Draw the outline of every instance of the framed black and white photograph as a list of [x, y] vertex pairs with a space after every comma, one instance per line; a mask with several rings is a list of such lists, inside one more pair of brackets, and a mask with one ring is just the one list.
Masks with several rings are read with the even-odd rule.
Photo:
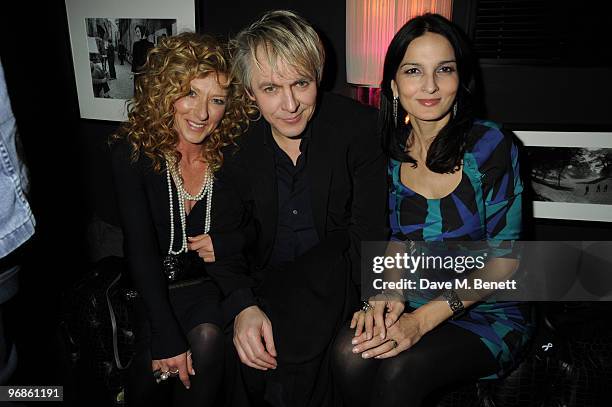
[[543, 132], [515, 131], [516, 135], [524, 144], [531, 171], [530, 180], [533, 191], [534, 208], [533, 212], [535, 217], [561, 219], [612, 222], [612, 133], [598, 132]]
[[155, 46], [162, 38], [186, 31], [195, 31], [195, 4], [193, 0], [177, 0], [170, 2], [159, 0], [107, 0], [103, 2], [88, 0], [66, 0], [66, 5], [76, 85], [81, 118], [117, 121], [124, 121], [127, 117], [127, 108], [126, 103], [134, 94], [134, 78], [145, 61], [148, 50]]

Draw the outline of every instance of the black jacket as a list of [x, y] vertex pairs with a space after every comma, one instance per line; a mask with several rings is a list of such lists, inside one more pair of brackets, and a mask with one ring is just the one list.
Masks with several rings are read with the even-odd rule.
[[[166, 276], [162, 272], [162, 261], [168, 250], [170, 235], [169, 204], [166, 173], [153, 171], [151, 160], [142, 155], [135, 163], [131, 159], [131, 148], [125, 140], [114, 142], [111, 149], [111, 159], [115, 189], [124, 238], [124, 250], [131, 279], [144, 303], [151, 326], [151, 351], [153, 359], [167, 358], [185, 352], [188, 348], [188, 343], [169, 301]], [[217, 285], [225, 285], [226, 274], [216, 270], [223, 265], [229, 267], [243, 267], [244, 263], [241, 253], [245, 244], [243, 240], [245, 227], [242, 223], [241, 210], [238, 200], [230, 191], [215, 183], [213, 197], [210, 234], [212, 239], [216, 257], [224, 260], [216, 263], [192, 262], [195, 273], [221, 278]], [[194, 206], [187, 221], [187, 236], [202, 235], [204, 228], [205, 198]], [[181, 234], [176, 190], [173, 184], [174, 218], [175, 231], [174, 250], [180, 248]], [[247, 286], [252, 283], [243, 273], [243, 280], [232, 278], [233, 283]]]
[[[376, 131], [376, 111], [343, 97], [331, 94], [322, 94], [310, 124], [312, 133], [306, 163], [310, 185], [313, 216], [319, 239], [319, 244], [295, 260], [286, 270], [273, 270], [268, 264], [276, 233], [278, 216], [277, 182], [272, 149], [264, 145], [269, 124], [263, 119], [251, 124], [249, 131], [238, 139], [238, 146], [225, 149], [223, 167], [219, 174], [219, 184], [239, 198], [242, 209], [253, 221], [247, 240], [256, 240], [247, 252], [250, 262], [248, 270], [237, 261], [232, 265], [226, 264], [230, 259], [219, 262], [217, 271], [225, 273], [221, 288], [226, 296], [225, 307], [231, 319], [249, 305], [259, 304], [272, 320], [277, 348], [287, 361], [298, 363], [321, 353], [333, 336], [334, 331], [343, 318], [350, 285], [352, 298], [355, 298], [360, 280], [360, 247], [362, 241], [386, 240], [387, 236], [386, 221], [387, 189], [385, 160]], [[290, 334], [281, 334], [313, 322], [312, 335], [303, 335], [299, 339]], [[349, 269], [353, 284], [349, 284]], [[236, 212], [237, 217], [245, 216]]]

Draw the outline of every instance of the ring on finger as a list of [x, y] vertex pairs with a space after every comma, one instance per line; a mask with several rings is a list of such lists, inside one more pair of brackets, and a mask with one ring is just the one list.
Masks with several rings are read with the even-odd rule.
[[370, 311], [368, 310], [374, 309], [374, 305], [373, 307], [369, 302], [363, 300], [361, 310], [365, 312]]
[[178, 375], [179, 373], [179, 369], [177, 369], [173, 371], [169, 371], [168, 373], [170, 377], [173, 377]]

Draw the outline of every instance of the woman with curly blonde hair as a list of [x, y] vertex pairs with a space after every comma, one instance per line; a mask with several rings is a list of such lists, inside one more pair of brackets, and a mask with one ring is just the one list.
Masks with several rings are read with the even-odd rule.
[[[241, 252], [244, 238], [239, 225], [230, 224], [233, 211], [241, 213], [234, 198], [213, 177], [224, 161], [221, 148], [232, 143], [244, 130], [252, 113], [240, 88], [233, 83], [225, 45], [212, 38], [193, 33], [184, 33], [166, 39], [150, 51], [135, 84], [135, 95], [128, 105], [128, 119], [113, 138], [111, 157], [117, 197], [125, 240], [125, 252], [131, 278], [139, 296], [136, 312], [136, 351], [130, 369], [126, 394], [129, 405], [153, 405], [161, 400], [158, 390], [172, 391], [174, 406], [196, 405], [201, 407], [214, 405], [223, 375], [223, 336], [220, 328], [223, 324], [220, 302], [228, 288], [227, 274], [223, 268], [223, 260]], [[235, 231], [221, 234], [214, 230]]]

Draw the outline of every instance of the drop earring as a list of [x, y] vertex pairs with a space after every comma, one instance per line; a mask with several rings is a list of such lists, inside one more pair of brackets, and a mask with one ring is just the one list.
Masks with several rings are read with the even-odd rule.
[[453, 117], [456, 117], [457, 113], [457, 102], [455, 102], [453, 106]]
[[393, 112], [394, 126], [396, 127], [398, 126], [397, 122], [398, 116], [398, 99], [400, 99], [396, 96], [394, 96], [393, 99]]

